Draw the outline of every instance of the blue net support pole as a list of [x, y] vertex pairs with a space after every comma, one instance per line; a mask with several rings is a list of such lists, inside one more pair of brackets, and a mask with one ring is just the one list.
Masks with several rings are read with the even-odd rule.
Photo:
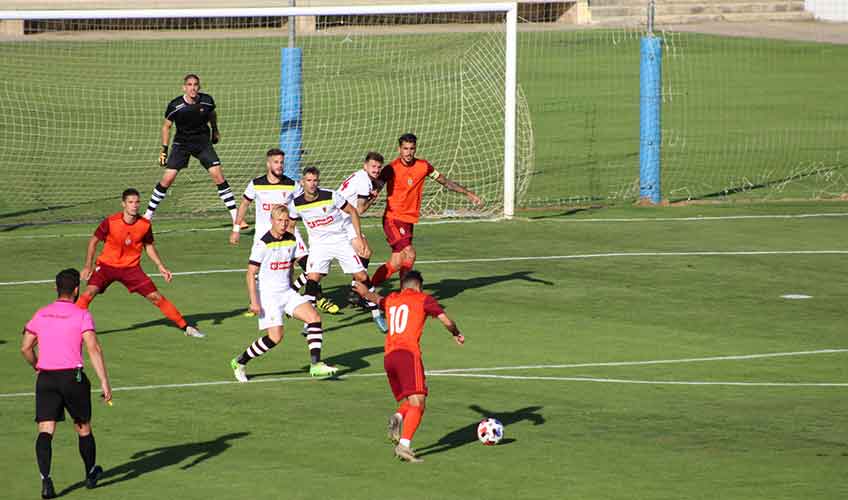
[[645, 36], [641, 40], [640, 87], [640, 202], [655, 204], [659, 204], [661, 200], [661, 114], [662, 64], [662, 39], [652, 36]]
[[280, 148], [285, 154], [285, 175], [296, 180], [300, 178], [302, 147], [302, 48], [281, 48], [280, 106]]

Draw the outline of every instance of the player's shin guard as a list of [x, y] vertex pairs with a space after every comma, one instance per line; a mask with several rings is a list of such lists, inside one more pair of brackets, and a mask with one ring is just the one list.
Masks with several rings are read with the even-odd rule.
[[320, 299], [322, 295], [320, 283], [318, 281], [310, 280], [308, 279], [305, 284], [306, 290], [305, 288], [304, 296], [314, 303], [319, 299]]
[[238, 358], [237, 362], [243, 365], [245, 365], [252, 359], [260, 356], [266, 353], [277, 345], [267, 334], [253, 342]]
[[160, 297], [154, 304], [160, 309], [160, 311], [180, 329], [185, 329], [187, 325], [187, 322], [178, 310], [169, 300], [164, 297]]
[[35, 445], [37, 462], [42, 479], [49, 478], [52, 458], [52, 434], [44, 432], [40, 432], [38, 436]]
[[90, 474], [96, 463], [96, 445], [93, 433], [88, 434], [90, 435], [79, 437], [79, 453], [84, 463], [86, 475]]
[[310, 354], [310, 359], [312, 364], [318, 363], [321, 359], [321, 355], [323, 336], [322, 322], [314, 322], [312, 323], [308, 323], [306, 327], [306, 340]]
[[144, 217], [151, 220], [159, 204], [163, 201], [166, 196], [168, 188], [161, 185], [161, 183], [157, 183], [151, 195], [146, 212], [145, 211]]
[[231, 189], [227, 181], [225, 179], [222, 183], [217, 185], [218, 195], [225, 205], [225, 206], [230, 213], [233, 221], [235, 222], [237, 213], [237, 211], [235, 199]]
[[84, 309], [88, 309], [90, 303], [93, 299], [95, 297], [86, 293], [82, 293], [78, 298], [76, 302], [77, 307]]
[[410, 405], [405, 416], [404, 415], [403, 427], [401, 435], [401, 443], [407, 445], [408, 447], [421, 421], [424, 411], [422, 407]]
[[375, 272], [373, 276], [371, 277], [371, 281], [374, 286], [378, 286], [392, 276], [396, 271], [396, 270], [389, 261], [380, 266]]

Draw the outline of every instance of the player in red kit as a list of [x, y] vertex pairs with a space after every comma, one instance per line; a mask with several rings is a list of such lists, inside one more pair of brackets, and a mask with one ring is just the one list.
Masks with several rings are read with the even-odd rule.
[[422, 359], [420, 341], [427, 316], [436, 317], [453, 336], [457, 344], [462, 345], [465, 340], [455, 323], [433, 297], [421, 291], [424, 283], [421, 274], [414, 270], [408, 270], [401, 281], [402, 291], [392, 293], [384, 298], [374, 292], [370, 292], [362, 283], [357, 282], [354, 289], [365, 299], [378, 304], [385, 311], [389, 326], [384, 345], [384, 366], [392, 392], [399, 403], [398, 409], [389, 419], [389, 437], [396, 443], [395, 454], [402, 460], [410, 462], [420, 462], [411, 448], [411, 441], [421, 421], [425, 408], [425, 402], [428, 391]]
[[[76, 302], [79, 307], [86, 309], [97, 294], [103, 293], [112, 282], [119, 281], [132, 293], [137, 293], [144, 297], [161, 310], [164, 315], [184, 331], [186, 336], [198, 338], [206, 337], [196, 327], [189, 325], [174, 305], [166, 298], [160, 294], [151, 279], [141, 268], [140, 261], [143, 249], [156, 265], [167, 283], [171, 281], [172, 275], [162, 262], [154, 245], [152, 228], [149, 220], [139, 216], [140, 195], [136, 189], [128, 188], [122, 194], [122, 211], [109, 216], [103, 220], [89, 241], [85, 263], [80, 278], [88, 280], [87, 287]], [[97, 247], [100, 241], [104, 242], [103, 250], [95, 263], [94, 259]]]
[[482, 200], [472, 191], [449, 179], [438, 171], [426, 160], [416, 158], [417, 140], [415, 135], [408, 133], [399, 137], [399, 156], [381, 170], [380, 178], [385, 184], [387, 195], [386, 207], [383, 218], [383, 229], [392, 251], [390, 259], [376, 270], [370, 281], [376, 286], [383, 282], [396, 272], [400, 271], [401, 279], [414, 264], [416, 257], [415, 249], [412, 244], [414, 226], [419, 220], [424, 181], [429, 177], [451, 191], [463, 194], [476, 206], [482, 205]]

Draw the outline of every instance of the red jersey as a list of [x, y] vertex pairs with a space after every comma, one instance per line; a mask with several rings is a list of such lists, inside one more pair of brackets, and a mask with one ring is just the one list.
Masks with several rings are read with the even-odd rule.
[[405, 165], [400, 158], [397, 158], [382, 169], [380, 177], [386, 183], [387, 195], [386, 209], [384, 215], [385, 217], [411, 223], [418, 223], [423, 190], [425, 179], [436, 171], [427, 160], [418, 159], [410, 166]]
[[105, 242], [103, 250], [97, 260], [97, 264], [103, 264], [113, 267], [124, 268], [138, 266], [140, 262], [141, 254], [144, 245], [154, 243], [153, 235], [150, 221], [139, 216], [132, 225], [124, 222], [122, 211], [105, 218], [98, 227], [94, 234], [99, 240]]
[[421, 356], [420, 340], [427, 316], [436, 317], [443, 313], [443, 309], [433, 297], [425, 293], [408, 288], [398, 292], [394, 292], [381, 301], [381, 306], [386, 312], [389, 325], [389, 331], [385, 338], [385, 355], [397, 350], [405, 350]]

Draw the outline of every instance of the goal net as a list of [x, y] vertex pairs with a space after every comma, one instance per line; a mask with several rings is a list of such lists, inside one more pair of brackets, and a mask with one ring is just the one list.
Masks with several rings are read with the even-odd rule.
[[[529, 111], [518, 87], [515, 92], [515, 144], [509, 144], [508, 37], [505, 6], [477, 4], [474, 11], [451, 12], [449, 6], [414, 6], [416, 13], [346, 11], [319, 8], [170, 11], [69, 11], [19, 19], [22, 32], [0, 38], [0, 198], [0, 224], [98, 218], [116, 208], [122, 189], [139, 188], [144, 202], [163, 173], [157, 164], [161, 128], [167, 103], [182, 92], [183, 75], [193, 72], [201, 77], [202, 91], [214, 97], [222, 139], [216, 146], [224, 172], [237, 197], [250, 179], [265, 172], [265, 151], [280, 145], [281, 111], [281, 49], [288, 46], [288, 14], [298, 14], [296, 44], [302, 51], [302, 165], [319, 167], [323, 186], [333, 188], [361, 165], [367, 151], [381, 152], [389, 162], [397, 153], [397, 138], [408, 131], [418, 135], [418, 156], [427, 159], [443, 174], [478, 193], [487, 202], [483, 208], [472, 207], [466, 197], [452, 193], [431, 182], [426, 185], [422, 213], [431, 216], [486, 216], [503, 214], [507, 206], [523, 195], [534, 153]], [[191, 159], [158, 209], [157, 217], [226, 214], [210, 177], [196, 159]], [[505, 185], [505, 160], [514, 149], [514, 174]]]

